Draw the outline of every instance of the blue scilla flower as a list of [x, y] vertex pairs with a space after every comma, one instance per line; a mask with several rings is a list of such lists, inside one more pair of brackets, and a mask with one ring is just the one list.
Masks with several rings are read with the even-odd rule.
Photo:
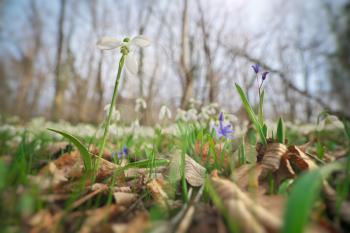
[[219, 122], [218, 126], [217, 124], [213, 124], [213, 127], [215, 130], [217, 138], [219, 139], [223, 137], [227, 139], [231, 139], [233, 137], [232, 133], [233, 133], [232, 125], [229, 123], [224, 124], [224, 119], [223, 112], [221, 112], [218, 118]]
[[117, 153], [113, 153], [112, 156], [112, 157], [116, 157], [114, 156], [117, 154], [119, 160], [120, 159], [127, 157], [129, 153], [128, 148], [124, 145], [121, 151], [117, 152]]
[[262, 73], [262, 80], [264, 81], [269, 73], [270, 72], [266, 71]]
[[256, 74], [258, 74], [260, 71], [260, 65], [259, 64], [255, 64], [251, 66]]

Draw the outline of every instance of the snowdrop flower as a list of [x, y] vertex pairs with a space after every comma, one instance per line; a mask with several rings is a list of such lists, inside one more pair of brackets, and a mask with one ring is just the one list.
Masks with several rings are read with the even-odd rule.
[[159, 115], [159, 120], [163, 120], [165, 118], [171, 119], [172, 115], [170, 109], [165, 105], [163, 105], [160, 110]]
[[109, 50], [113, 49], [120, 48], [123, 55], [127, 55], [126, 57], [125, 64], [128, 72], [129, 72], [134, 75], [136, 75], [138, 71], [138, 64], [135, 56], [132, 50], [134, 46], [141, 47], [146, 47], [150, 45], [150, 40], [146, 37], [142, 35], [138, 35], [131, 39], [129, 38], [124, 38], [122, 41], [116, 38], [112, 37], [102, 37], [97, 43], [97, 47], [102, 50]]
[[134, 131], [140, 128], [140, 124], [138, 119], [137, 119], [133, 122], [132, 122], [131, 126], [131, 130]]
[[[114, 108], [113, 108], [112, 112], [112, 116], [111, 119], [116, 122], [118, 122], [120, 120], [121, 116], [120, 112]], [[106, 116], [107, 116], [109, 111], [110, 105], [111, 104], [107, 104], [104, 108], [105, 113], [106, 111]]]
[[147, 108], [147, 104], [145, 100], [142, 98], [137, 98], [135, 102], [136, 103], [135, 107], [135, 111], [138, 112], [140, 112], [141, 109], [145, 109]]

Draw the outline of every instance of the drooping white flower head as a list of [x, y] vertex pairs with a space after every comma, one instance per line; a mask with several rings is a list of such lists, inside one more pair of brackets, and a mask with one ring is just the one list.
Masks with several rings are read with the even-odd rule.
[[138, 112], [142, 111], [141, 110], [141, 109], [145, 109], [147, 108], [147, 104], [145, 100], [142, 98], [137, 98], [135, 102], [136, 103], [135, 107], [135, 111]]
[[177, 110], [176, 119], [177, 120], [187, 121], [187, 116], [186, 111], [183, 110], [178, 108]]
[[[120, 120], [121, 116], [120, 112], [114, 107], [112, 110], [112, 114], [111, 118], [114, 122], [118, 122]], [[104, 110], [106, 114], [107, 117], [110, 108], [110, 104], [107, 104], [104, 108]]]
[[159, 120], [163, 120], [164, 118], [171, 119], [172, 115], [172, 114], [169, 108], [165, 105], [163, 105], [160, 110], [159, 115]]
[[142, 35], [138, 35], [131, 39], [127, 38], [120, 40], [116, 38], [112, 37], [102, 37], [97, 43], [97, 47], [102, 50], [110, 50], [118, 48], [126, 48], [128, 52], [126, 57], [125, 64], [127, 71], [129, 71], [132, 75], [136, 75], [138, 71], [138, 64], [135, 56], [132, 50], [132, 47], [138, 46], [139, 47], [146, 47], [150, 45], [150, 40], [146, 37]]

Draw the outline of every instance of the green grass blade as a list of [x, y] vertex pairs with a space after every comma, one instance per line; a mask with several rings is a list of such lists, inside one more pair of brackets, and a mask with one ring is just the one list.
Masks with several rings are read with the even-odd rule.
[[285, 141], [284, 123], [282, 118], [279, 118], [279, 119], [277, 127], [277, 136], [278, 142], [283, 144]]
[[130, 163], [125, 166], [124, 169], [135, 168], [148, 168], [150, 164], [151, 161], [153, 167], [165, 166], [169, 164], [170, 162], [169, 160], [165, 159], [157, 159], [151, 160], [153, 159], [149, 159], [145, 160], [142, 160]]
[[235, 86], [240, 96], [243, 103], [243, 105], [248, 114], [249, 117], [252, 122], [253, 122], [254, 126], [258, 132], [261, 140], [263, 144], [267, 144], [266, 138], [261, 125], [257, 118], [256, 119], [256, 115], [253, 110], [248, 100], [246, 95], [240, 86], [236, 83], [235, 82]]
[[350, 122], [344, 120], [343, 123], [346, 135], [350, 143]]
[[81, 143], [79, 139], [67, 132], [55, 129], [49, 128], [47, 129], [61, 135], [68, 140], [74, 145], [76, 146], [82, 156], [85, 168], [87, 172], [90, 172], [92, 169], [92, 161], [91, 156], [87, 148]]
[[267, 134], [268, 130], [267, 125], [264, 123], [262, 127], [263, 135], [264, 133], [265, 138], [267, 138]]
[[341, 164], [334, 163], [325, 166], [321, 168], [306, 173], [297, 180], [294, 185], [286, 204], [284, 216], [284, 224], [282, 229], [282, 233], [302, 233], [307, 225], [310, 214], [313, 206], [315, 202], [320, 195], [322, 184], [323, 179], [329, 175], [332, 171], [337, 170], [342, 168]]

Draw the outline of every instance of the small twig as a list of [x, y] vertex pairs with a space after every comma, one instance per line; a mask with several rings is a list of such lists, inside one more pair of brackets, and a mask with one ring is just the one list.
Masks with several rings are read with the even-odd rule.
[[98, 189], [88, 194], [76, 201], [71, 205], [70, 209], [74, 209], [81, 205], [82, 204], [87, 201], [101, 192], [108, 190], [105, 188], [101, 188], [99, 189]]
[[[188, 203], [184, 203], [184, 204], [181, 209], [178, 213], [171, 221], [171, 223], [173, 226], [177, 224], [182, 218], [182, 217], [185, 213], [187, 209], [188, 205]], [[191, 199], [192, 193], [192, 188], [190, 188], [188, 194], [188, 198]]]

